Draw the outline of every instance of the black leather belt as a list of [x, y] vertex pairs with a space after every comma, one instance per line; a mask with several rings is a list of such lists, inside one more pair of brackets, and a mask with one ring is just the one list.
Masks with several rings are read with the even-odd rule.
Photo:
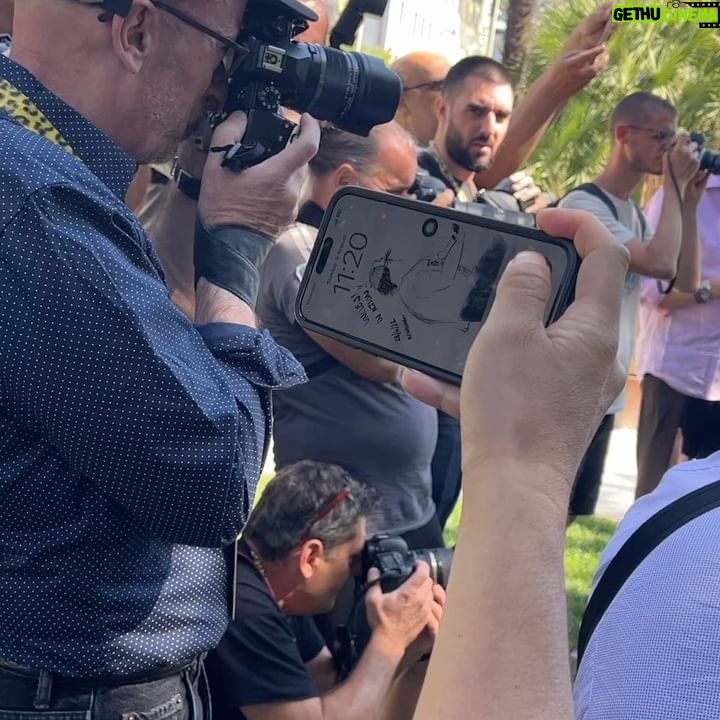
[[[169, 678], [183, 673], [188, 670], [199, 669], [204, 655], [190, 661], [174, 665], [166, 666], [140, 673], [122, 676], [105, 675], [81, 678], [68, 677], [50, 672], [53, 683], [53, 687], [57, 689], [88, 690], [99, 687], [118, 687], [149, 683]], [[41, 670], [0, 658], [0, 669], [7, 669], [28, 677], [39, 677]]]

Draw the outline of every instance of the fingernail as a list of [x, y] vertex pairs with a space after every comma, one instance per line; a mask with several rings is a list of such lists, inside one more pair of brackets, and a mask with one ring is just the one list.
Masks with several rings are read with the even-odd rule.
[[521, 251], [515, 256], [511, 262], [513, 264], [530, 264], [545, 267], [548, 265], [547, 259], [539, 253], [528, 251]]

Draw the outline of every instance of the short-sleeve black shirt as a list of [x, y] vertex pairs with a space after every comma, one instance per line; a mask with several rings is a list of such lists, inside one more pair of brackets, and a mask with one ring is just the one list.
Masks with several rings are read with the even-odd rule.
[[315, 658], [326, 645], [310, 617], [287, 618], [276, 603], [260, 573], [245, 559], [239, 558], [237, 574], [237, 618], [231, 622], [218, 647], [207, 656], [206, 665], [211, 690], [214, 720], [243, 720], [245, 716], [238, 709], [243, 706], [317, 698], [318, 692], [304, 664]]

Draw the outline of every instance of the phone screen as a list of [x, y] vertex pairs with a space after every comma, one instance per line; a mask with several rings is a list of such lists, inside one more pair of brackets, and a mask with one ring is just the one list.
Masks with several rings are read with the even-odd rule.
[[[303, 319], [374, 348], [387, 349], [397, 356], [460, 377], [470, 348], [492, 305], [498, 281], [509, 261], [521, 250], [538, 248], [538, 240], [495, 230], [425, 212], [421, 207], [408, 207], [348, 194], [340, 197], [329, 210], [331, 214], [306, 270], [300, 297], [298, 317], [302, 325]], [[561, 286], [569, 263], [568, 249], [550, 242], [543, 244], [542, 251], [551, 266], [554, 289]]]

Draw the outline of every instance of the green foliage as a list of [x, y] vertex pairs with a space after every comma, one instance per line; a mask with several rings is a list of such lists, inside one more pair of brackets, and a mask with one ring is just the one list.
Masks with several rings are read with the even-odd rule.
[[[615, 104], [626, 95], [639, 90], [653, 92], [673, 102], [679, 110], [681, 127], [702, 131], [711, 139], [720, 140], [720, 100], [716, 90], [720, 85], [720, 35], [712, 29], [700, 29], [697, 23], [663, 23], [624, 23], [609, 42], [610, 66], [584, 90], [573, 98], [545, 135], [532, 157], [529, 168], [538, 183], [557, 195], [561, 195], [568, 189], [592, 178], [603, 167], [609, 148], [608, 120]], [[533, 35], [533, 46], [528, 60], [530, 80], [535, 79], [559, 53], [571, 30], [581, 18], [597, 5], [596, 0], [577, 0], [571, 5], [563, 0], [555, 0], [538, 17]]]
[[613, 521], [596, 517], [580, 517], [572, 524], [567, 533], [565, 559], [566, 581], [566, 592], [568, 609], [569, 639], [571, 653], [576, 650], [580, 623], [586, 606], [593, 577], [598, 565], [599, 557], [615, 531], [616, 525]]

